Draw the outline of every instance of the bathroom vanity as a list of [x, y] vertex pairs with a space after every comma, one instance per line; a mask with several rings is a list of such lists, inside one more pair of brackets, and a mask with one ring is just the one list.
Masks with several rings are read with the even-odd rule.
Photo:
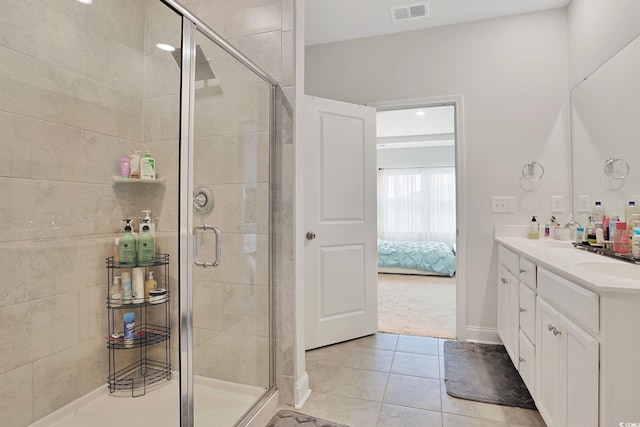
[[604, 257], [575, 248], [568, 242], [549, 240], [531, 240], [521, 237], [503, 237], [496, 226], [496, 240], [498, 244], [498, 331], [507, 351], [533, 397], [540, 413], [549, 427], [564, 426], [618, 426], [622, 423], [640, 423], [640, 266]]

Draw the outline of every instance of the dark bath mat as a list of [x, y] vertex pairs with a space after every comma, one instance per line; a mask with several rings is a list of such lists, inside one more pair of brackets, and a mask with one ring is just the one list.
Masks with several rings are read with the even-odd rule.
[[445, 382], [447, 394], [459, 398], [495, 404], [531, 409], [536, 409], [535, 403], [507, 353], [504, 345], [483, 344], [463, 342], [449, 340], [444, 343]]
[[311, 416], [296, 412], [287, 410], [279, 410], [274, 416], [267, 425], [266, 427], [349, 427], [342, 424], [338, 424]]

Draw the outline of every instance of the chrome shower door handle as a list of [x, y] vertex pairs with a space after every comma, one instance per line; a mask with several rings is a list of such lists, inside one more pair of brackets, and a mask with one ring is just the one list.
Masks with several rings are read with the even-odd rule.
[[[194, 264], [200, 266], [204, 268], [209, 267], [216, 267], [221, 260], [221, 235], [220, 231], [217, 227], [205, 224], [194, 228], [193, 235], [193, 242]], [[197, 236], [199, 232], [207, 232], [211, 231], [215, 233], [215, 242], [216, 246], [215, 251], [215, 258], [213, 262], [201, 261], [198, 258], [197, 240]]]

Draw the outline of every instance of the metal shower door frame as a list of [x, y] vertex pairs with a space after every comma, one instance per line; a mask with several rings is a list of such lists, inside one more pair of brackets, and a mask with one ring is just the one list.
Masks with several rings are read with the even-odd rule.
[[273, 265], [275, 246], [273, 236], [273, 195], [275, 148], [275, 102], [277, 81], [237, 50], [213, 30], [175, 1], [171, 0], [160, 0], [183, 16], [182, 31], [182, 63], [181, 72], [179, 190], [179, 317], [180, 417], [180, 427], [194, 427], [194, 369], [193, 346], [194, 342], [193, 319], [193, 276], [192, 271], [196, 258], [194, 251], [194, 207], [192, 202], [194, 186], [193, 172], [194, 166], [194, 141], [195, 79], [196, 53], [196, 29], [270, 85], [269, 98], [269, 172], [268, 271], [269, 289], [268, 306], [269, 314], [269, 379], [268, 390], [256, 404], [243, 415], [236, 425], [244, 425], [275, 392], [275, 325]]

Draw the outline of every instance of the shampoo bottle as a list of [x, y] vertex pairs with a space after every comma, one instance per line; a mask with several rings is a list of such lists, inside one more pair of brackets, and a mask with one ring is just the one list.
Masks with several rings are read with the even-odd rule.
[[131, 219], [125, 219], [126, 225], [125, 224], [124, 234], [120, 237], [119, 244], [119, 267], [134, 267], [136, 264], [136, 240], [131, 231]]
[[144, 180], [156, 180], [156, 170], [155, 159], [151, 157], [149, 151], [145, 151], [145, 156], [140, 159], [140, 178]]
[[154, 264], [155, 254], [155, 246], [153, 237], [149, 231], [149, 226], [143, 223], [142, 232], [139, 237], [138, 244], [138, 265], [143, 266], [150, 266]]
[[144, 295], [145, 297], [144, 288], [144, 267], [136, 267], [132, 269], [132, 294], [133, 302], [138, 303], [144, 302]]
[[130, 172], [129, 176], [130, 178], [139, 179], [140, 177], [140, 167], [141, 151], [137, 150], [133, 152], [135, 153], [129, 156], [130, 160]]

